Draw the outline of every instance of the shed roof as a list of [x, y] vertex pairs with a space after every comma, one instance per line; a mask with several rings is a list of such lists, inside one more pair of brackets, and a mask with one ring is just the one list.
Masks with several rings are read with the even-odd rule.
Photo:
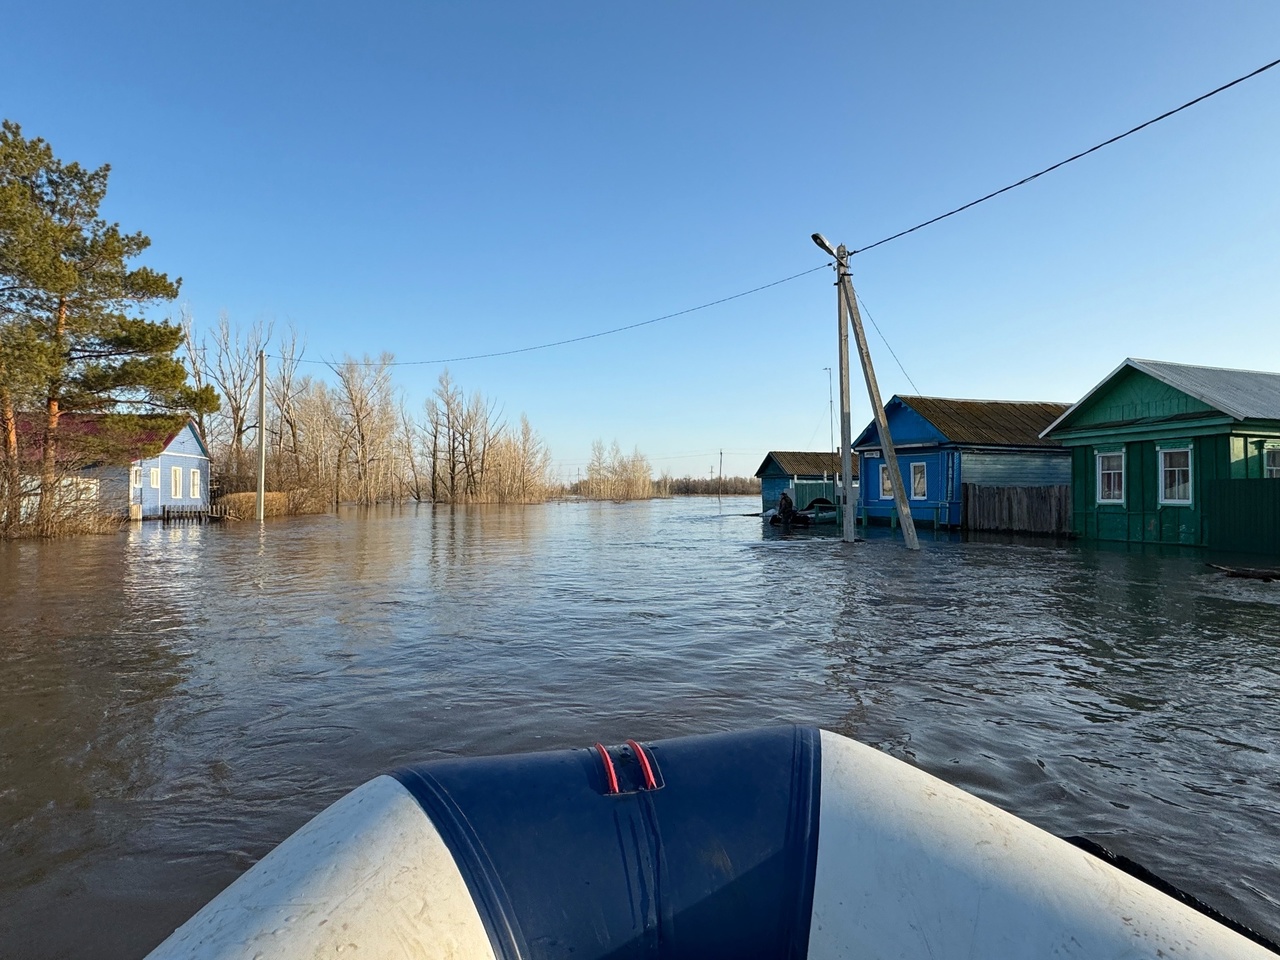
[[1225, 368], [1128, 358], [1045, 429], [1046, 434], [1066, 421], [1074, 411], [1082, 407], [1101, 389], [1127, 368], [1136, 369], [1238, 420], [1251, 419], [1280, 420], [1280, 373]]
[[[754, 476], [761, 477], [767, 468], [771, 457], [788, 476], [832, 476], [841, 472], [840, 458], [836, 453], [828, 452], [770, 451], [762, 462]], [[857, 479], [858, 465], [855, 458], [852, 471], [854, 478]]]
[[895, 398], [925, 418], [952, 443], [1006, 446], [1056, 446], [1057, 442], [1041, 439], [1041, 432], [1070, 408], [1068, 403], [1032, 401], [977, 400], [900, 395]]

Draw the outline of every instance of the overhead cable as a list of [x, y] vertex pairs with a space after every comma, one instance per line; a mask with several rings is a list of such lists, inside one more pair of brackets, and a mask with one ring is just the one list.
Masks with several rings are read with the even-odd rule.
[[[827, 263], [720, 299], [644, 321], [566, 339], [529, 346], [487, 353], [438, 359], [411, 361], [390, 361], [386, 366], [434, 365], [515, 355], [580, 342], [646, 326], [705, 309], [744, 297], [830, 267], [834, 262]], [[348, 361], [360, 366], [383, 366], [379, 361]], [[321, 363], [332, 366], [332, 361], [299, 359], [298, 362]]]
[[1126, 131], [1029, 176], [952, 210], [870, 244], [850, 252], [851, 256], [868, 251], [962, 212], [993, 198], [1023, 185], [1127, 137], [1279, 65], [1279, 58], [1244, 75]]

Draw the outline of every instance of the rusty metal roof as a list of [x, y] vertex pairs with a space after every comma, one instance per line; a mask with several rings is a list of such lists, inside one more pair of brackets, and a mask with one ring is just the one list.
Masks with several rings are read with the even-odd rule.
[[[762, 462], [755, 474], [756, 478], [762, 476], [772, 458], [788, 476], [832, 476], [841, 472], [839, 455], [829, 452], [770, 451]], [[855, 456], [852, 471], [855, 480], [858, 475], [858, 464]]]
[[1039, 434], [1069, 409], [1070, 404], [1054, 402], [977, 400], [898, 395], [897, 399], [925, 418], [951, 442], [967, 444], [1009, 446], [1058, 446], [1057, 441], [1042, 439]]

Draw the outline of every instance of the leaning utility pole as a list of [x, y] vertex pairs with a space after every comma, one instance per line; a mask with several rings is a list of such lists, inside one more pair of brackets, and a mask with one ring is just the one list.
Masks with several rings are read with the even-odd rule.
[[256, 520], [264, 521], [265, 505], [266, 418], [265, 407], [265, 351], [260, 349], [258, 359], [258, 456], [256, 510]]
[[[843, 245], [833, 249], [821, 234], [815, 234], [811, 237], [817, 245], [836, 258], [841, 320], [841, 354], [842, 378], [847, 375], [847, 335], [843, 318], [847, 310], [855, 336], [869, 396], [879, 435], [885, 462], [888, 468], [906, 548], [918, 551], [919, 545], [908, 499], [876, 379], [849, 272], [847, 248]], [[850, 441], [842, 422], [842, 455], [848, 464]], [[845, 402], [845, 389], [842, 383], [842, 417], [848, 417]]]

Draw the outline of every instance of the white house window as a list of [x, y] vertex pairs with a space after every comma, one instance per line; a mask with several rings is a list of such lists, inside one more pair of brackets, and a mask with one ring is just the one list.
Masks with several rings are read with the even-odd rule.
[[1114, 453], [1097, 453], [1097, 503], [1124, 503], [1125, 465], [1123, 451]]
[[1271, 448], [1265, 450], [1264, 471], [1264, 477], [1270, 479], [1280, 479], [1280, 448]]
[[189, 494], [190, 498], [197, 499], [200, 497], [200, 471], [197, 469], [190, 469]]
[[149, 482], [150, 488], [158, 490], [160, 487], [160, 470], [157, 466], [149, 469]]
[[893, 488], [888, 464], [880, 464], [880, 499], [893, 499]]
[[1191, 452], [1190, 448], [1159, 450], [1161, 474], [1160, 504], [1191, 504]]
[[171, 468], [171, 489], [170, 496], [174, 499], [182, 499], [182, 468], [176, 466]]
[[911, 498], [923, 500], [927, 498], [927, 477], [926, 464], [921, 462], [913, 462], [911, 465], [911, 475], [912, 481]]
[[130, 474], [130, 486], [136, 488], [142, 486], [142, 473], [140, 467], [132, 467]]

